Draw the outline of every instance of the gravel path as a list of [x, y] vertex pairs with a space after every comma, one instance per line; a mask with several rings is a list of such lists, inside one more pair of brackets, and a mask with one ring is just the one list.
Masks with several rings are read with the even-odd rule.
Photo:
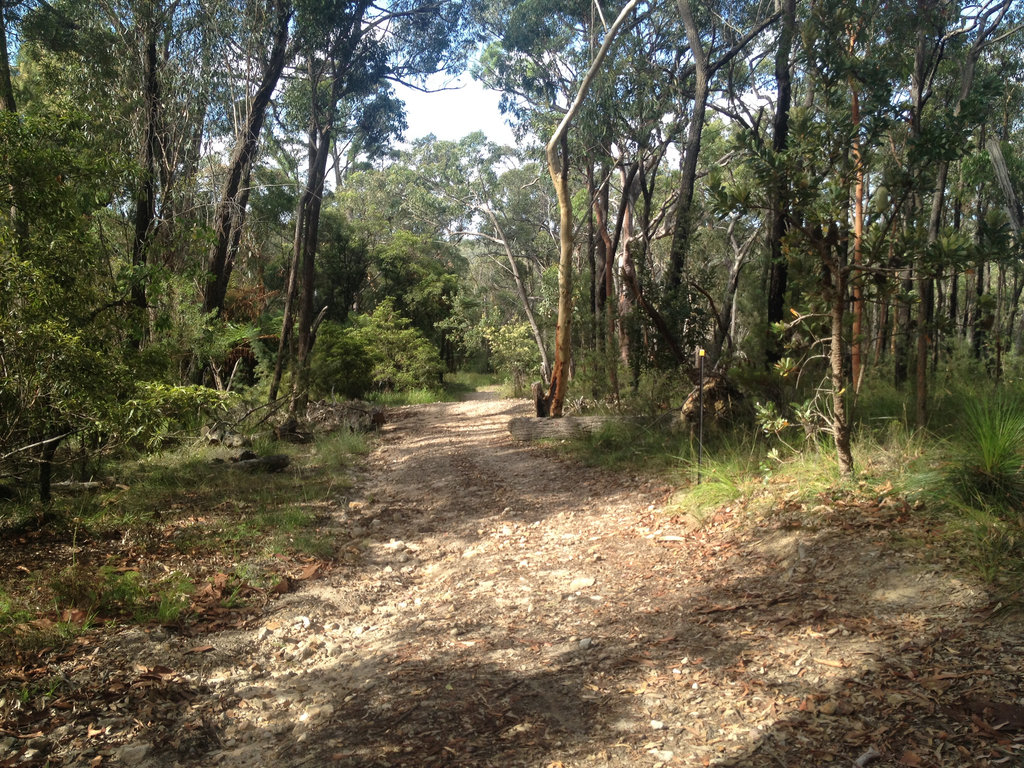
[[51, 758], [72, 765], [202, 766], [502, 766], [852, 766], [953, 766], [1024, 765], [1024, 698], [1021, 633], [987, 618], [988, 597], [980, 587], [935, 566], [926, 552], [894, 549], [892, 532], [916, 525], [905, 504], [893, 498], [854, 508], [828, 499], [811, 513], [797, 508], [760, 528], [722, 509], [700, 530], [660, 509], [671, 489], [648, 480], [581, 467], [509, 438], [506, 422], [531, 408], [521, 401], [478, 399], [394, 410], [353, 496], [337, 500], [329, 533], [343, 542], [339, 564], [274, 601], [259, 620], [241, 628], [190, 638], [139, 629], [123, 632], [64, 675], [96, 675], [98, 669], [135, 670], [125, 680], [129, 692], [95, 714], [95, 727], [116, 732], [135, 722], [130, 737], [98, 749], [71, 724]]

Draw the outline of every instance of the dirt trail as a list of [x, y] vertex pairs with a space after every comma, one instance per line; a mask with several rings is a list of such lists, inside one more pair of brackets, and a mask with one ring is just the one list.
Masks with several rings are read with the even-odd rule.
[[511, 440], [505, 427], [510, 417], [530, 413], [522, 401], [479, 399], [393, 411], [356, 494], [338, 501], [331, 534], [344, 541], [341, 562], [326, 575], [279, 599], [257, 626], [190, 639], [139, 630], [121, 634], [118, 651], [97, 651], [96, 664], [166, 664], [162, 697], [146, 711], [97, 712], [97, 718], [136, 718], [134, 740], [99, 753], [78, 752], [83, 764], [159, 766], [647, 766], [850, 766], [860, 756], [871, 766], [1024, 765], [1024, 695], [1021, 632], [988, 617], [984, 590], [935, 566], [924, 552], [897, 552], [892, 536], [916, 523], [903, 502], [886, 499], [856, 510], [825, 499], [812, 516], [798, 510], [755, 532], [724, 510], [699, 531], [660, 510], [669, 489], [655, 483], [581, 467]]

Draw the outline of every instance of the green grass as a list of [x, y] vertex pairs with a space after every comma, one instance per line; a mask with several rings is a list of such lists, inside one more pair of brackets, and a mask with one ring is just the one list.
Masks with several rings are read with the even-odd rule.
[[7, 533], [13, 520], [29, 532], [22, 540], [24, 567], [0, 574], [0, 648], [58, 646], [98, 622], [175, 624], [192, 620], [196, 590], [219, 573], [226, 574], [234, 588], [221, 595], [229, 608], [241, 605], [278, 581], [282, 570], [315, 558], [329, 560], [336, 555], [336, 542], [321, 529], [351, 484], [347, 469], [371, 448], [367, 436], [341, 431], [320, 435], [313, 444], [299, 446], [262, 440], [250, 447], [259, 454], [286, 453], [292, 461], [286, 472], [255, 475], [231, 467], [228, 459], [240, 451], [198, 444], [160, 452], [111, 468], [119, 486], [99, 493], [76, 497], [56, 496], [43, 518], [31, 503], [15, 511], [7, 504]]
[[385, 406], [394, 407], [406, 405], [428, 404], [438, 402], [455, 402], [463, 399], [469, 394], [480, 390], [500, 389], [502, 396], [510, 396], [502, 385], [500, 377], [494, 375], [466, 372], [458, 372], [445, 375], [443, 384], [437, 387], [367, 393], [366, 400]]
[[408, 405], [427, 404], [437, 402], [443, 402], [458, 399], [448, 396], [443, 388], [418, 388], [399, 391], [385, 391], [372, 393], [367, 395], [367, 400], [384, 406], [393, 407]]
[[646, 468], [664, 472], [696, 457], [696, 440], [685, 430], [671, 430], [650, 420], [612, 419], [593, 432], [558, 444], [559, 450], [591, 466], [637, 469]]
[[1001, 516], [1020, 517], [1024, 508], [1024, 401], [1008, 397], [997, 397], [990, 400], [970, 400], [965, 410], [962, 437], [946, 473], [949, 484], [960, 501], [975, 508], [996, 509]]

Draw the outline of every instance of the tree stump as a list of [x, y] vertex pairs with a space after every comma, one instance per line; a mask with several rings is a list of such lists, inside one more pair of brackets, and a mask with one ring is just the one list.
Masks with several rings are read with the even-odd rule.
[[543, 382], [537, 381], [532, 384], [531, 390], [536, 409], [536, 416], [540, 418], [549, 417], [550, 403], [547, 398], [545, 391]]

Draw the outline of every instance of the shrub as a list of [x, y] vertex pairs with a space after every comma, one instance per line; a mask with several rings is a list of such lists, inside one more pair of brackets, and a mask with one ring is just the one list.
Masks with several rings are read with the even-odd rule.
[[411, 327], [411, 322], [396, 311], [392, 299], [385, 299], [371, 315], [357, 318], [352, 333], [354, 338], [367, 353], [372, 363], [371, 375], [373, 387], [382, 391], [402, 391], [410, 389], [435, 387], [440, 383], [444, 369], [437, 348], [416, 328]]
[[310, 386], [314, 398], [336, 395], [351, 399], [361, 398], [373, 385], [373, 360], [364, 342], [352, 328], [344, 328], [335, 323], [327, 322], [319, 330], [311, 361]]
[[512, 384], [513, 396], [520, 397], [526, 392], [528, 379], [532, 374], [535, 378], [539, 372], [539, 354], [528, 323], [497, 325], [487, 326], [483, 332], [490, 348], [493, 367], [499, 372]]

